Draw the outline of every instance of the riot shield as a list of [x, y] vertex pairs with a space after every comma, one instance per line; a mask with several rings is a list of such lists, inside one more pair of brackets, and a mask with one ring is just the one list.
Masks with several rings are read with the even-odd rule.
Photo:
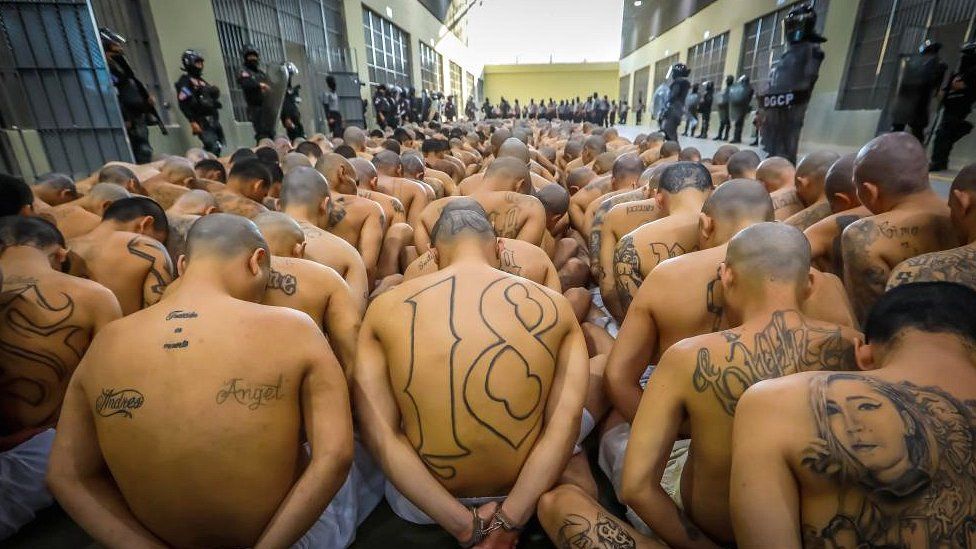
[[260, 114], [261, 126], [270, 129], [272, 134], [276, 134], [280, 115], [286, 93], [289, 73], [285, 64], [280, 64], [269, 67], [267, 72], [269, 89], [264, 96]]

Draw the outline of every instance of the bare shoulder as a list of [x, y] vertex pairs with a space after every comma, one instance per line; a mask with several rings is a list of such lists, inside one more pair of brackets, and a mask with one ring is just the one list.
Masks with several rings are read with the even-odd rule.
[[321, 288], [330, 287], [336, 284], [345, 284], [342, 278], [334, 269], [311, 260], [300, 258], [288, 258], [276, 256], [272, 258], [272, 268], [278, 270], [300, 276], [304, 279], [311, 279], [316, 286]]

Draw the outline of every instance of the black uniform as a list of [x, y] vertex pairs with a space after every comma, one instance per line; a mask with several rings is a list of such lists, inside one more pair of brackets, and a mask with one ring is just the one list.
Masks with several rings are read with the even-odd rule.
[[269, 81], [267, 74], [257, 65], [242, 67], [238, 74], [238, 82], [243, 92], [246, 104], [246, 111], [248, 119], [252, 124], [255, 132], [254, 137], [256, 142], [263, 138], [274, 138], [274, 128], [266, 126], [262, 119], [262, 111], [265, 93], [261, 88], [261, 84], [268, 85]]
[[935, 132], [931, 170], [936, 171], [947, 168], [949, 158], [953, 145], [972, 131], [974, 125], [966, 120], [976, 102], [976, 42], [971, 42], [963, 46], [963, 56], [960, 62], [959, 70], [952, 74], [944, 90], [941, 121]]
[[687, 78], [683, 77], [676, 77], [672, 81], [669, 87], [669, 98], [665, 108], [662, 124], [662, 129], [666, 136], [666, 140], [677, 141], [678, 137], [678, 129], [685, 111], [685, 102], [690, 89], [691, 85]]
[[717, 140], [728, 140], [731, 127], [730, 108], [730, 89], [734, 83], [733, 76], [728, 76], [726, 82], [726, 87], [720, 92], [717, 107], [720, 124], [718, 132], [715, 138]]
[[[748, 76], [743, 76], [727, 90], [729, 99], [728, 105], [731, 122], [734, 128], [732, 143], [740, 143], [745, 119], [751, 109], [751, 104], [754, 92], [750, 82]], [[730, 130], [726, 127], [726, 138]]]
[[111, 55], [106, 58], [113, 83], [117, 90], [119, 105], [125, 124], [127, 133], [134, 158], [137, 164], [151, 163], [153, 152], [148, 137], [148, 125], [160, 123], [155, 118], [155, 110], [149, 100], [149, 95], [143, 83], [136, 78], [130, 66], [123, 55]]
[[383, 90], [378, 89], [374, 95], [372, 102], [377, 125], [381, 130], [388, 126], [387, 118], [390, 108], [390, 101]]
[[225, 141], [223, 130], [218, 117], [219, 110], [222, 106], [219, 100], [220, 92], [218, 88], [209, 84], [201, 76], [193, 77], [185, 73], [175, 84], [180, 110], [189, 121], [197, 123], [202, 131], [197, 135], [201, 140], [205, 150], [219, 156], [222, 146]]
[[[297, 137], [306, 138], [301, 118], [301, 113], [299, 107], [301, 100], [299, 94], [301, 86], [299, 85], [293, 86], [289, 83], [284, 97], [280, 119], [290, 141], [294, 141]], [[289, 121], [291, 126], [289, 128]]]
[[476, 112], [476, 106], [473, 100], [473, 98], [469, 98], [466, 104], [465, 109], [465, 114], [468, 120], [474, 120]]
[[795, 163], [800, 135], [807, 107], [819, 74], [820, 67], [825, 56], [819, 44], [827, 40], [815, 33], [816, 14], [811, 7], [804, 5], [792, 10], [783, 23], [789, 45], [771, 71], [769, 86], [759, 103], [763, 110], [762, 141], [764, 150], [771, 156], [780, 156]]
[[936, 52], [930, 52], [911, 56], [906, 63], [891, 111], [892, 121], [892, 131], [903, 131], [907, 126], [911, 128], [911, 132], [920, 142], [924, 141], [924, 134], [929, 122], [929, 111], [931, 99], [939, 89], [948, 66], [940, 60]]
[[699, 111], [701, 115], [701, 131], [698, 137], [703, 138], [707, 137], [714, 98], [713, 84], [710, 82], [706, 82], [704, 86], [704, 90], [701, 96], [699, 108]]

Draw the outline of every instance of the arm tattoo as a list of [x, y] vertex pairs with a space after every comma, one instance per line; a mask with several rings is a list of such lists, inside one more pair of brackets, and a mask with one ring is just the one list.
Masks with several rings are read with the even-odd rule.
[[958, 283], [976, 289], [976, 246], [965, 246], [956, 249], [924, 255], [908, 259], [897, 270], [888, 284], [888, 289], [913, 282], [945, 281]]
[[289, 296], [293, 295], [297, 290], [297, 279], [294, 275], [276, 271], [272, 267], [267, 287], [270, 290], [278, 290]]
[[721, 280], [717, 271], [716, 276], [706, 285], [706, 310], [711, 314], [713, 319], [711, 332], [716, 332], [720, 330], [724, 319], [724, 304], [716, 292], [721, 290]]
[[[151, 292], [158, 298], [162, 296], [169, 280], [173, 279], [173, 270], [168, 253], [164, 247], [156, 241], [140, 236], [136, 236], [127, 243], [127, 249], [130, 254], [143, 260], [149, 263], [149, 270], [148, 275], [154, 279], [155, 283], [151, 288]], [[163, 265], [157, 265], [157, 258], [151, 253], [150, 249], [154, 249], [163, 255]], [[143, 298], [142, 308], [146, 307], [147, 304]]]
[[[477, 334], [487, 330], [496, 338], [476, 351], [472, 362], [462, 361], [456, 351], [465, 334], [473, 328], [458, 327], [455, 300], [456, 278], [451, 276], [428, 286], [404, 300], [413, 310], [410, 332], [410, 362], [406, 385], [400, 389], [411, 404], [402, 413], [414, 416], [418, 436], [412, 442], [419, 455], [432, 473], [443, 479], [453, 478], [457, 472], [453, 464], [472, 452], [464, 444], [458, 424], [459, 418], [464, 413], [513, 449], [518, 450], [541, 426], [546, 397], [554, 372], [556, 351], [546, 341], [547, 333], [558, 325], [559, 319], [555, 302], [537, 285], [506, 276], [487, 285], [481, 293], [478, 317], [462, 317], [466, 323], [479, 322]], [[496, 391], [499, 383], [517, 383], [517, 398]], [[429, 368], [431, 355], [447, 357], [447, 368]]]
[[842, 236], [845, 229], [851, 224], [862, 218], [855, 215], [844, 215], [836, 218], [835, 221], [837, 228], [837, 235], [834, 239], [832, 245], [834, 264], [834, 272], [842, 276], [844, 272], [844, 263], [842, 255]]
[[559, 529], [556, 541], [560, 549], [634, 549], [637, 545], [636, 541], [619, 522], [602, 512], [598, 512], [596, 524], [592, 524], [590, 520], [578, 514], [568, 514]]
[[845, 266], [844, 282], [850, 293], [855, 310], [858, 314], [858, 318], [863, 320], [872, 305], [883, 292], [887, 281], [887, 272], [873, 264], [869, 256], [869, 250], [878, 239], [881, 233], [873, 220], [868, 217], [846, 228], [842, 236], [842, 253]]
[[340, 200], [330, 200], [327, 211], [327, 224], [329, 228], [333, 228], [345, 218], [347, 213], [345, 206]]
[[628, 309], [636, 293], [643, 281], [641, 274], [641, 262], [633, 241], [633, 236], [628, 234], [621, 238], [614, 251], [614, 266], [615, 286], [620, 304], [624, 310]]
[[702, 393], [711, 390], [726, 413], [733, 416], [738, 401], [747, 388], [760, 381], [780, 377], [794, 373], [818, 370], [852, 370], [856, 368], [854, 361], [853, 344], [842, 336], [840, 329], [827, 329], [810, 326], [796, 310], [776, 311], [767, 326], [755, 334], [753, 344], [743, 341], [740, 335], [729, 330], [722, 333], [728, 344], [728, 351], [721, 366], [714, 363], [710, 349], [703, 347], [698, 350], [696, 367], [692, 376], [692, 382], [697, 392]]
[[803, 453], [802, 464], [815, 474], [832, 479], [838, 484], [837, 514], [823, 525], [804, 524], [803, 535], [806, 546], [909, 547], [972, 547], [976, 517], [976, 436], [976, 400], [962, 401], [941, 388], [933, 386], [921, 387], [906, 381], [894, 383], [855, 373], [837, 373], [811, 379], [809, 395], [817, 436]]
[[504, 247], [499, 255], [501, 270], [517, 276], [522, 276], [523, 267], [518, 264], [517, 257], [514, 251]]
[[252, 411], [278, 400], [282, 399], [281, 389], [283, 376], [279, 374], [275, 384], [247, 383], [241, 378], [233, 378], [225, 381], [216, 395], [216, 402], [219, 406], [230, 399]]
[[819, 221], [830, 215], [831, 211], [829, 204], [827, 202], [811, 206], [805, 209], [786, 220], [787, 223], [803, 231]]
[[103, 388], [100, 395], [95, 399], [95, 410], [98, 415], [102, 417], [107, 417], [118, 416], [128, 419], [132, 419], [133, 415], [133, 411], [139, 408], [143, 405], [145, 398], [141, 392], [132, 388], [119, 389], [109, 388]]

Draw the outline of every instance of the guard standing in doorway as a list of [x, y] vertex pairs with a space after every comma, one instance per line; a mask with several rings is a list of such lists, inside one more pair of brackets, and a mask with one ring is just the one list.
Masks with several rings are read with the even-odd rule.
[[769, 87], [760, 102], [764, 115], [762, 130], [763, 149], [771, 156], [780, 156], [795, 163], [800, 135], [807, 107], [819, 75], [820, 66], [825, 56], [819, 45], [827, 40], [818, 35], [815, 30], [817, 15], [810, 5], [802, 5], [791, 10], [784, 22], [784, 37], [789, 46], [771, 70]]
[[688, 78], [690, 71], [688, 66], [681, 62], [673, 64], [667, 77], [671, 81], [669, 87], [669, 94], [662, 119], [661, 128], [665, 134], [667, 140], [678, 141], [678, 129], [685, 111], [685, 102], [691, 86]]
[[924, 141], [925, 130], [928, 126], [930, 102], [941, 86], [948, 66], [938, 57], [943, 44], [926, 40], [919, 48], [918, 53], [907, 60], [892, 108], [892, 131], [904, 131], [907, 125], [912, 133], [920, 142]]
[[933, 148], [933, 156], [929, 171], [939, 171], [947, 169], [949, 157], [954, 143], [966, 136], [973, 130], [973, 124], [966, 120], [976, 102], [976, 40], [962, 45], [959, 69], [951, 75], [943, 93], [941, 121], [936, 129]]
[[125, 56], [124, 47], [127, 41], [123, 36], [107, 28], [100, 28], [99, 32], [112, 80], [117, 92], [121, 112], [134, 158], [137, 164], [151, 163], [153, 151], [148, 138], [148, 125], [154, 124], [159, 126], [164, 136], [167, 132], [159, 117], [154, 99], [141, 81], [137, 79]]
[[306, 138], [303, 126], [299, 106], [301, 102], [300, 92], [301, 84], [292, 84], [292, 78], [298, 74], [298, 70], [294, 63], [287, 63], [288, 77], [287, 85], [281, 111], [280, 119], [282, 124], [285, 128], [289, 140], [293, 142], [297, 137]]
[[256, 142], [264, 138], [274, 139], [274, 127], [266, 127], [262, 113], [265, 95], [270, 89], [267, 75], [261, 68], [259, 64], [259, 52], [253, 45], [247, 44], [242, 48], [243, 66], [238, 74], [238, 82], [243, 92], [245, 101], [247, 106], [246, 111], [248, 120], [252, 123], [255, 134], [254, 138]]
[[329, 90], [324, 92], [322, 101], [325, 113], [330, 132], [333, 137], [341, 137], [343, 130], [343, 121], [342, 116], [339, 110], [339, 98], [337, 92], [337, 84], [333, 75], [326, 76], [326, 84]]
[[224, 133], [218, 117], [219, 110], [222, 106], [219, 100], [220, 90], [203, 79], [204, 58], [197, 52], [193, 50], [187, 50], [182, 54], [181, 61], [182, 69], [185, 73], [175, 84], [180, 110], [190, 122], [192, 133], [200, 138], [205, 150], [219, 156], [224, 142]]

